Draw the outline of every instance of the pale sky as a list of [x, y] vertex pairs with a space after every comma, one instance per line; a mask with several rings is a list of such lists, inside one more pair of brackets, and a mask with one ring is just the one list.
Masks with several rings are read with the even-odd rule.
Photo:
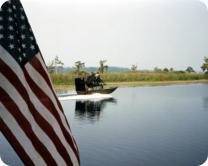
[[[109, 66], [131, 67], [132, 64], [137, 64], [139, 69], [152, 69], [157, 66], [161, 68], [165, 67], [184, 70], [188, 65], [192, 66], [195, 70], [200, 71], [200, 67], [203, 62], [203, 57], [208, 56], [208, 10], [205, 5], [208, 1], [206, 0], [114, 0], [21, 0], [25, 9], [38, 43], [46, 62], [47, 63], [57, 55], [59, 56], [66, 66], [74, 66], [74, 62], [79, 60], [85, 62], [86, 66], [98, 66], [101, 59], [106, 59]], [[3, 4], [4, 0], [0, 0]]]

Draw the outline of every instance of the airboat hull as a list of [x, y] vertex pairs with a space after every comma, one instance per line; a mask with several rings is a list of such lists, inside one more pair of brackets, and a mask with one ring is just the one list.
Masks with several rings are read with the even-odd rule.
[[104, 94], [109, 94], [113, 92], [118, 88], [116, 87], [109, 87], [111, 88], [106, 88], [94, 89], [90, 89], [87, 91], [77, 91], [77, 94], [80, 95], [85, 95], [97, 93]]

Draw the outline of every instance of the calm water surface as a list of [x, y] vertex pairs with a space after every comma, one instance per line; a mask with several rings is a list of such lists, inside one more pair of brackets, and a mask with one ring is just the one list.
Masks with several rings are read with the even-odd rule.
[[[197, 166], [201, 164], [207, 159], [208, 151], [208, 84], [195, 84], [193, 85], [180, 85], [164, 86], [146, 87], [120, 88], [112, 94], [113, 98], [100, 101], [83, 101], [73, 100], [61, 101], [79, 148], [82, 166], [173, 166]], [[0, 133], [0, 155], [3, 161], [12, 166], [23, 165], [3, 136]]]

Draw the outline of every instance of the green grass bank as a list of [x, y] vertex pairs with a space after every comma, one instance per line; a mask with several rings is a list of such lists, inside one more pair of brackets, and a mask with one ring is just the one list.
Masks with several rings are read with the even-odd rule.
[[[130, 86], [132, 82], [132, 84], [145, 82], [145, 84], [157, 82], [166, 83], [164, 82], [179, 81], [186, 82], [186, 81], [190, 82], [191, 81], [198, 81], [202, 80], [204, 81], [208, 80], [208, 74], [196, 73], [184, 73], [164, 72], [160, 73], [150, 72], [116, 72], [114, 73], [107, 73], [101, 74], [101, 78], [103, 79], [105, 83], [109, 83], [114, 84], [112, 83], [123, 84], [128, 83]], [[61, 74], [59, 73], [57, 74], [54, 73], [50, 75], [53, 83], [56, 86], [66, 85], [67, 86], [74, 85], [74, 80], [77, 76], [78, 75], [73, 73]]]

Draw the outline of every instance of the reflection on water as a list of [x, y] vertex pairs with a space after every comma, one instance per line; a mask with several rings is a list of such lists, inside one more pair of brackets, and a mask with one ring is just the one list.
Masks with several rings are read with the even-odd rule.
[[205, 97], [204, 100], [204, 106], [206, 111], [208, 111], [208, 97]]
[[100, 115], [103, 110], [106, 106], [107, 103], [116, 103], [116, 100], [113, 98], [108, 98], [110, 99], [105, 99], [97, 101], [91, 101], [89, 100], [85, 101], [81, 101], [77, 100], [76, 102], [75, 109], [75, 116], [79, 118], [80, 120], [82, 119], [97, 120], [95, 121], [99, 120]]

